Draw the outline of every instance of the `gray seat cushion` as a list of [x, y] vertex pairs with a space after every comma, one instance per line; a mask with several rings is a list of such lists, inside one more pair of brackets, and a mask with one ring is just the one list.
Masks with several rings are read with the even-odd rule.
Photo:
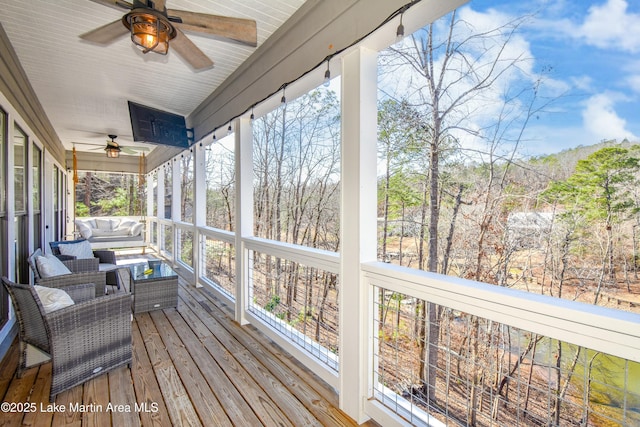
[[117, 268], [118, 268], [118, 266], [114, 264], [104, 263], [100, 263], [99, 266], [99, 271], [111, 271]]

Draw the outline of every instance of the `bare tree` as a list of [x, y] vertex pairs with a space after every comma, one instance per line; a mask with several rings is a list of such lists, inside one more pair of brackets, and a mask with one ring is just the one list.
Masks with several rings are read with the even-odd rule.
[[[441, 164], [456, 147], [458, 139], [453, 137], [462, 133], [478, 136], [482, 134], [482, 130], [471, 126], [471, 118], [479, 115], [489, 102], [504, 105], [510, 101], [500, 94], [511, 73], [521, 72], [519, 67], [528, 60], [523, 52], [512, 56], [508, 48], [526, 17], [516, 19], [491, 29], [475, 29], [470, 22], [462, 20], [456, 10], [450, 16], [445, 30], [433, 24], [414, 34], [402, 43], [393, 46], [382, 58], [384, 69], [396, 75], [402, 75], [406, 83], [400, 84], [402, 91], [410, 94], [408, 100], [418, 112], [412, 124], [424, 130], [425, 138], [427, 171], [424, 184], [425, 196], [423, 223], [427, 230], [427, 245], [426, 262], [423, 268], [429, 271], [438, 272], [439, 264], [439, 228], [441, 217], [442, 175]], [[438, 360], [438, 312], [435, 304], [427, 303], [423, 312], [427, 327], [422, 328], [421, 361], [425, 361], [422, 375], [424, 380], [424, 393], [431, 402], [435, 397], [435, 383]], [[488, 209], [490, 201], [486, 199], [485, 229], [492, 219]], [[482, 233], [479, 242], [478, 248], [482, 246]], [[480, 270], [479, 258], [475, 270]]]

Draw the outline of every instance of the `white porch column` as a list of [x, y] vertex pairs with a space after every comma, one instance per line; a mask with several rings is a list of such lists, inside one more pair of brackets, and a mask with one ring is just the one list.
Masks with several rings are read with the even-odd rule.
[[175, 225], [176, 222], [181, 222], [182, 218], [181, 211], [181, 178], [181, 166], [180, 158], [176, 156], [171, 161], [172, 172], [171, 221], [173, 222], [172, 231], [172, 239], [173, 245], [171, 261], [173, 266], [175, 266], [177, 262], [177, 257], [178, 249], [181, 244], [180, 239], [178, 239], [178, 231]]
[[251, 266], [251, 258], [247, 253], [243, 243], [243, 237], [249, 237], [253, 235], [253, 219], [254, 215], [253, 202], [253, 136], [250, 118], [242, 117], [235, 122], [235, 164], [236, 190], [235, 207], [236, 217], [235, 221], [236, 289], [235, 320], [242, 325], [247, 324], [245, 314], [248, 307]]
[[377, 237], [376, 233], [377, 175], [377, 52], [366, 48], [359, 48], [343, 58], [342, 67], [342, 84], [341, 201], [341, 261], [340, 284], [340, 408], [359, 423], [365, 422], [364, 403], [367, 396], [368, 370], [370, 351], [368, 343], [370, 322], [368, 315], [369, 292], [361, 280], [360, 264], [376, 259]]
[[[154, 199], [154, 181], [157, 187], [155, 188], [159, 187], [158, 173], [156, 176], [155, 181], [151, 174], [146, 174], [146, 209], [145, 214], [146, 218], [145, 231], [145, 241], [148, 246], [151, 241], [152, 228], [152, 224], [151, 219], [155, 216], [153, 215], [158, 215], [158, 212], [154, 212], [154, 201], [158, 207], [159, 206], [157, 203], [157, 191]], [[159, 171], [163, 170], [160, 166]]]
[[[156, 198], [157, 206], [157, 210], [156, 215], [158, 219], [165, 219], [165, 187], [165, 166], [163, 166], [158, 168], [157, 179], [157, 194]], [[162, 249], [162, 244], [164, 237], [164, 230], [163, 225], [158, 222], [157, 228], [156, 243], [155, 241], [156, 250], [160, 253]], [[148, 231], [151, 233], [151, 230]], [[151, 236], [148, 238], [151, 239]]]
[[165, 167], [163, 166], [158, 168], [157, 177], [157, 194], [156, 198], [157, 208], [156, 216], [160, 219], [165, 219], [165, 187]]
[[204, 236], [201, 235], [199, 227], [206, 225], [206, 206], [207, 202], [206, 197], [206, 154], [205, 147], [199, 143], [193, 144], [194, 168], [194, 210], [193, 221], [194, 225], [193, 244], [193, 255], [194, 285], [201, 288], [200, 279], [204, 262]]

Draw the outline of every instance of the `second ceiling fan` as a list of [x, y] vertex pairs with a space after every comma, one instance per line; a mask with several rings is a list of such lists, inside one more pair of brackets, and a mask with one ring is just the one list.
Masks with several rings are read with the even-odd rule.
[[183, 30], [202, 33], [222, 40], [235, 42], [253, 47], [257, 46], [257, 28], [254, 20], [221, 16], [178, 10], [166, 9], [164, 0], [134, 0], [132, 4], [123, 0], [91, 0], [97, 3], [121, 10], [130, 10], [122, 18], [81, 35], [82, 39], [96, 43], [106, 45], [129, 33], [133, 42], [145, 53], [152, 52], [167, 54], [170, 45], [172, 49], [192, 66], [195, 71], [213, 67], [213, 62], [184, 34]]

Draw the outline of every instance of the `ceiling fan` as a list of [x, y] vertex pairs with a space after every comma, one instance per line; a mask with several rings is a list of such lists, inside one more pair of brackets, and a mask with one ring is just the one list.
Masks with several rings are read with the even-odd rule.
[[118, 158], [121, 151], [127, 154], [136, 155], [142, 152], [146, 152], [151, 150], [147, 147], [137, 146], [125, 146], [118, 144], [115, 140], [118, 136], [111, 134], [107, 136], [111, 139], [106, 141], [106, 146], [90, 143], [86, 143], [74, 142], [73, 145], [84, 145], [95, 146], [100, 147], [91, 150], [104, 150], [107, 156], [111, 158]]
[[153, 52], [167, 55], [170, 43], [172, 49], [192, 66], [195, 71], [212, 67], [214, 62], [209, 58], [184, 34], [183, 30], [201, 33], [226, 41], [236, 42], [253, 47], [257, 46], [257, 35], [256, 22], [252, 20], [170, 9], [166, 9], [164, 0], [135, 0], [131, 3], [123, 0], [91, 0], [97, 3], [121, 10], [130, 10], [122, 18], [81, 35], [81, 39], [100, 44], [107, 45], [129, 32], [132, 40], [144, 53]]

